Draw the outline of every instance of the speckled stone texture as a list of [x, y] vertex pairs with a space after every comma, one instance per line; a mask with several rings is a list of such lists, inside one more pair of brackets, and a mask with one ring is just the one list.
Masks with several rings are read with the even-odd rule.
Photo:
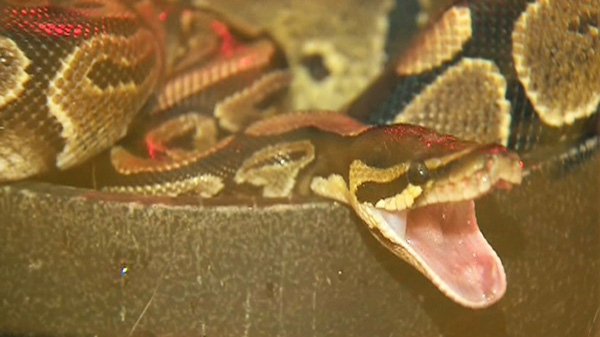
[[505, 298], [489, 309], [477, 311], [461, 308], [440, 294], [423, 276], [382, 248], [347, 207], [326, 201], [285, 205], [257, 205], [256, 200], [242, 205], [208, 205], [197, 199], [161, 199], [126, 197], [26, 182], [0, 188], [0, 334], [14, 336], [420, 336], [597, 336], [600, 295], [600, 263], [599, 182], [600, 154], [567, 172], [554, 170], [528, 177], [520, 187], [490, 195], [477, 203], [480, 226], [503, 260], [507, 271], [508, 289]]

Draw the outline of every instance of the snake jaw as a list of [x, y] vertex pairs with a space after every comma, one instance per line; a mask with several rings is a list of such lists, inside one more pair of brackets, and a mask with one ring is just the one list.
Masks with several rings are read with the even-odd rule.
[[438, 204], [400, 211], [390, 211], [367, 205], [360, 205], [363, 218], [370, 218], [377, 232], [376, 237], [389, 249], [415, 267], [428, 278], [447, 296], [461, 305], [475, 309], [488, 307], [500, 299], [506, 291], [506, 276], [501, 260], [478, 229], [473, 200]]
[[452, 202], [475, 199], [495, 189], [509, 189], [514, 185], [520, 184], [522, 180], [522, 163], [517, 155], [498, 145], [491, 145], [475, 149], [467, 153], [461, 158], [453, 163], [454, 167], [444, 177], [440, 177], [424, 188], [422, 193], [414, 201], [414, 208], [439, 203]]
[[[506, 291], [506, 278], [504, 268], [500, 259], [478, 228], [473, 199], [478, 198], [496, 188], [507, 188], [522, 181], [522, 164], [517, 155], [498, 145], [475, 145], [430, 161], [423, 161], [435, 177], [419, 186], [409, 183], [403, 190], [392, 196], [373, 201], [361, 199], [358, 193], [361, 186], [377, 182], [383, 186], [404, 178], [410, 164], [403, 163], [386, 169], [373, 168], [361, 162], [352, 162], [349, 178], [350, 203], [362, 219], [368, 224], [376, 238], [391, 251], [415, 267], [434, 283], [441, 291], [457, 303], [470, 308], [485, 308], [497, 302]], [[370, 195], [363, 194], [364, 199]]]

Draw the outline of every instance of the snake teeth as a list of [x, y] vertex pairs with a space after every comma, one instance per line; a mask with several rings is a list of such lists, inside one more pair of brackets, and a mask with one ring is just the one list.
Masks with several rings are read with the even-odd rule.
[[415, 198], [419, 196], [423, 191], [422, 187], [409, 184], [403, 192], [394, 196], [377, 201], [375, 207], [389, 211], [395, 211], [404, 210], [409, 208], [413, 206]]

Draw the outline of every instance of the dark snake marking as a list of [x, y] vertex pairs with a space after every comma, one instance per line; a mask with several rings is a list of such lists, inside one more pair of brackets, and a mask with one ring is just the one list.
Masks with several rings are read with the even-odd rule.
[[[54, 168], [67, 168], [109, 146], [123, 135], [130, 120], [145, 105], [151, 121], [136, 121], [143, 126], [96, 162], [96, 186], [107, 191], [172, 196], [193, 193], [205, 198], [238, 195], [285, 199], [297, 194], [322, 196], [350, 205], [383, 245], [423, 273], [444, 293], [465, 307], [484, 308], [498, 301], [507, 289], [503, 264], [477, 228], [473, 199], [497, 188], [507, 188], [521, 182], [524, 164], [528, 170], [555, 154], [544, 149], [568, 147], [595, 139], [598, 104], [598, 5], [584, 1], [505, 1], [473, 0], [449, 8], [394, 65], [394, 74], [383, 77], [392, 94], [381, 103], [368, 91], [349, 112], [379, 125], [394, 122], [420, 124], [439, 132], [409, 124], [369, 127], [346, 116], [330, 112], [298, 113], [272, 117], [278, 110], [290, 78], [272, 41], [261, 36], [246, 36], [239, 45], [221, 37], [228, 32], [215, 24], [213, 14], [182, 11], [181, 46], [163, 44], [167, 35], [147, 13], [106, 0], [93, 6], [14, 8], [5, 13], [0, 43], [7, 76], [0, 88], [2, 96], [0, 115], [0, 180], [13, 180]], [[367, 119], [361, 101], [381, 108]], [[83, 116], [100, 108], [119, 115]], [[529, 158], [524, 163], [503, 144]], [[38, 44], [45, 54], [39, 57], [31, 44]], [[27, 161], [38, 169], [23, 173]], [[33, 34], [29, 42], [22, 42], [24, 34]], [[69, 102], [86, 103], [75, 109]], [[534, 37], [547, 30], [543, 40]], [[159, 39], [147, 39], [154, 31]], [[71, 23], [77, 15], [85, 19]]]

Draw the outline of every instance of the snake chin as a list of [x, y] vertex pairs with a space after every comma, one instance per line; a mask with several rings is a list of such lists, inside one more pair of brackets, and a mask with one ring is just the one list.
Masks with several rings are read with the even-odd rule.
[[501, 260], [493, 249], [485, 239], [478, 227], [473, 200], [441, 203], [400, 211], [392, 211], [364, 204], [360, 207], [377, 223], [376, 227], [379, 232], [378, 238], [393, 252], [403, 258], [419, 270], [427, 277], [444, 293], [459, 304], [472, 308], [485, 308], [498, 301], [506, 291], [506, 276]]

